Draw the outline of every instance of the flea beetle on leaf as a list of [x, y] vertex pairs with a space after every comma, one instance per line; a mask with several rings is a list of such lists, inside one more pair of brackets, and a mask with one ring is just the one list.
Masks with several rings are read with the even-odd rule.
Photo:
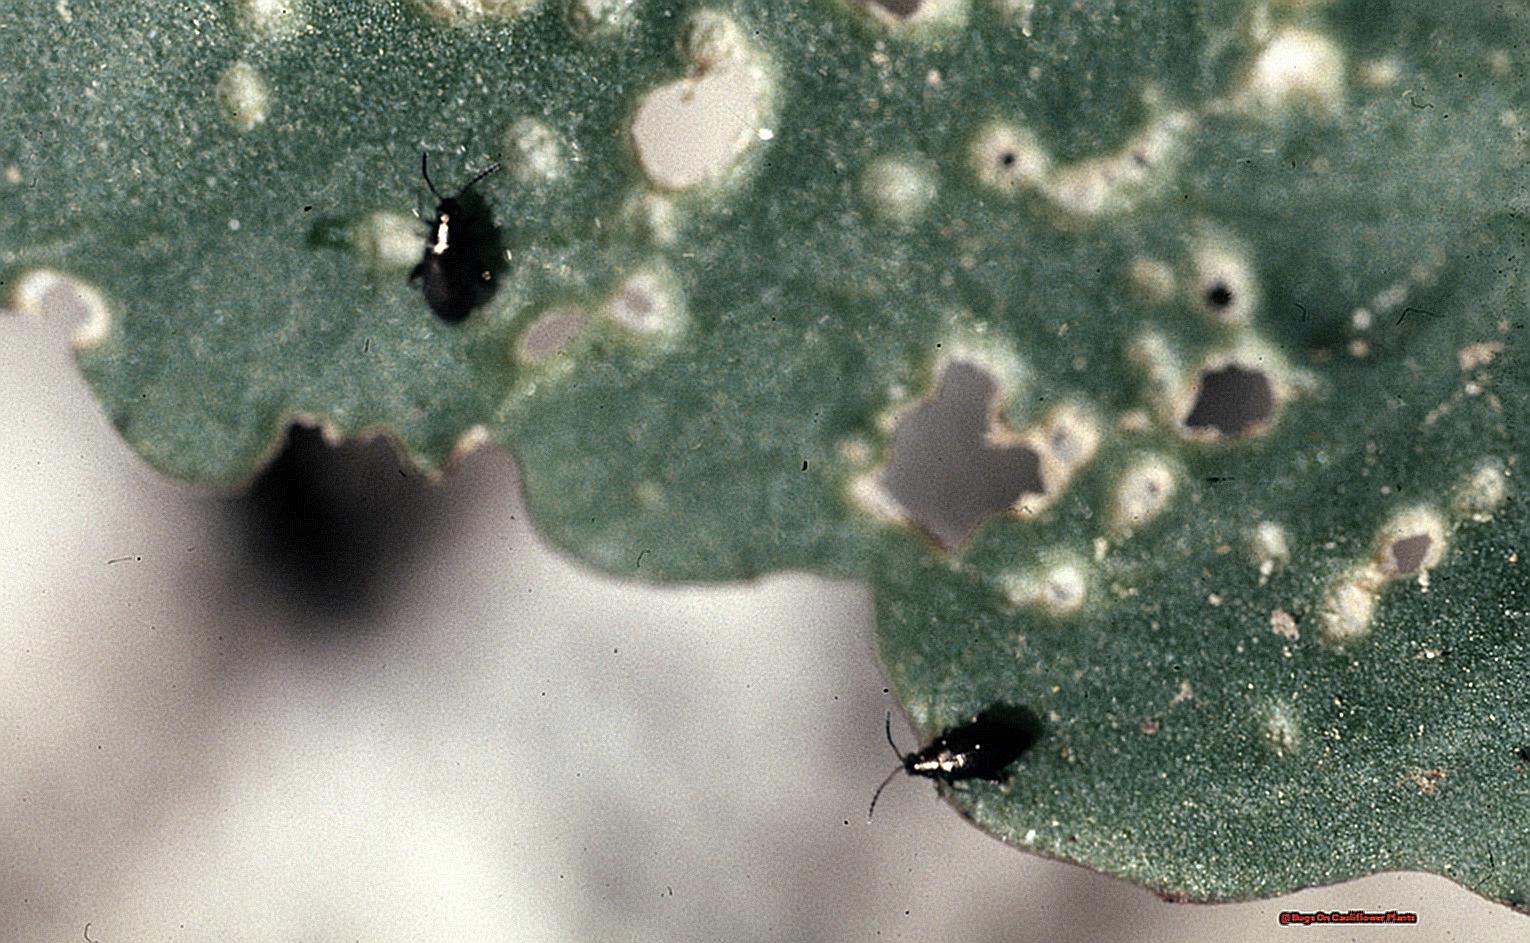
[[875, 792], [868, 811], [868, 823], [881, 792], [900, 771], [932, 779], [945, 786], [963, 780], [978, 779], [993, 782], [1003, 782], [1005, 769], [1034, 745], [1041, 735], [1041, 720], [1028, 709], [1004, 705], [991, 708], [976, 716], [970, 723], [950, 729], [919, 751], [903, 754], [892, 740], [889, 711], [886, 720], [886, 737], [902, 765], [893, 769]]
[[481, 172], [452, 196], [443, 196], [428, 177], [427, 154], [422, 154], [421, 172], [426, 184], [438, 200], [421, 262], [411, 271], [410, 281], [422, 280], [424, 296], [431, 310], [443, 320], [452, 323], [460, 322], [475, 308], [486, 302], [495, 290], [495, 280], [504, 267], [504, 255], [501, 241], [489, 207], [483, 199], [470, 191], [482, 179], [500, 169], [498, 162]]

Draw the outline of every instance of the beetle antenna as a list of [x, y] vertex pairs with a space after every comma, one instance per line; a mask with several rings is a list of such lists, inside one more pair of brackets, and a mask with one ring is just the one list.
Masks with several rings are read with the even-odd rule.
[[891, 735], [890, 724], [890, 709], [886, 715], [886, 735], [887, 741], [893, 750], [895, 754], [901, 761], [904, 756], [903, 752], [897, 747]]
[[421, 164], [422, 176], [430, 190], [439, 200], [444, 199], [442, 195], [433, 184], [428, 175], [428, 152], [422, 152], [422, 160]]
[[892, 738], [890, 723], [891, 713], [888, 709], [885, 719], [885, 732], [887, 741], [900, 762], [900, 766], [894, 768], [875, 791], [868, 810], [868, 823], [871, 821], [875, 806], [881, 793], [899, 771], [906, 768], [906, 759]]
[[893, 769], [875, 791], [869, 807], [867, 820], [868, 824], [871, 822], [875, 806], [882, 791], [903, 768], [901, 765]]
[[473, 178], [470, 182], [461, 188], [458, 192], [459, 197], [470, 189], [480, 181], [489, 175], [501, 169], [501, 163], [496, 162]]

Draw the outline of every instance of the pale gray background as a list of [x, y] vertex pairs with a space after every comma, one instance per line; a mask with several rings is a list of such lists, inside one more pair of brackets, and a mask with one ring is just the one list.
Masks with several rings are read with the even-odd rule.
[[[1433, 876], [1389, 874], [1275, 901], [1211, 907], [1164, 904], [1142, 889], [1006, 848], [963, 822], [923, 781], [895, 781], [869, 827], [863, 817], [870, 792], [893, 762], [881, 735], [885, 683], [874, 661], [867, 591], [859, 585], [788, 574], [753, 584], [663, 590], [588, 574], [544, 548], [527, 525], [512, 461], [497, 451], [479, 452], [436, 488], [400, 478], [386, 448], [349, 449], [338, 476], [364, 479], [335, 493], [361, 530], [374, 529], [366, 566], [334, 585], [294, 577], [293, 562], [250, 550], [265, 520], [245, 502], [158, 477], [116, 437], [76, 371], [66, 342], [75, 314], [59, 310], [40, 318], [0, 318], [0, 371], [9, 407], [0, 418], [0, 554], [0, 940], [41, 941], [123, 941], [792, 940], [1252, 940], [1525, 939], [1530, 922]], [[1275, 918], [1281, 909], [1417, 909], [1418, 928], [1282, 929]]]

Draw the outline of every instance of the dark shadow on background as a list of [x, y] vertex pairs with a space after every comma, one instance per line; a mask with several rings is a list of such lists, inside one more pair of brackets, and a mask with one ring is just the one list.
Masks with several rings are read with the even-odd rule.
[[446, 492], [403, 468], [393, 447], [382, 439], [328, 446], [316, 429], [294, 426], [281, 453], [255, 480], [245, 494], [227, 501], [227, 517], [237, 539], [230, 578], [238, 596], [262, 595], [294, 616], [285, 623], [300, 634], [361, 631], [410, 585], [410, 575], [444, 534], [453, 501]]

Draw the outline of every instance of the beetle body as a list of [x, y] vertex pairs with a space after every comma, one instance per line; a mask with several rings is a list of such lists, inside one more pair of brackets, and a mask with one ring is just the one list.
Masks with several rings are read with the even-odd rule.
[[1003, 781], [1008, 767], [1034, 745], [1040, 735], [1041, 723], [1033, 713], [1023, 708], [999, 706], [985, 711], [967, 724], [950, 729], [919, 751], [902, 754], [892, 740], [890, 728], [890, 711], [887, 717], [886, 730], [888, 742], [900, 757], [900, 766], [894, 769], [877, 789], [868, 811], [868, 822], [882, 790], [899, 771], [932, 779], [943, 785], [965, 780]]
[[480, 173], [452, 196], [442, 196], [427, 176], [426, 155], [422, 155], [422, 177], [438, 201], [421, 261], [411, 272], [410, 281], [421, 280], [426, 301], [435, 314], [449, 323], [459, 322], [494, 293], [496, 276], [503, 268], [503, 255], [499, 236], [486, 203], [470, 191], [475, 184], [501, 167], [498, 163]]

